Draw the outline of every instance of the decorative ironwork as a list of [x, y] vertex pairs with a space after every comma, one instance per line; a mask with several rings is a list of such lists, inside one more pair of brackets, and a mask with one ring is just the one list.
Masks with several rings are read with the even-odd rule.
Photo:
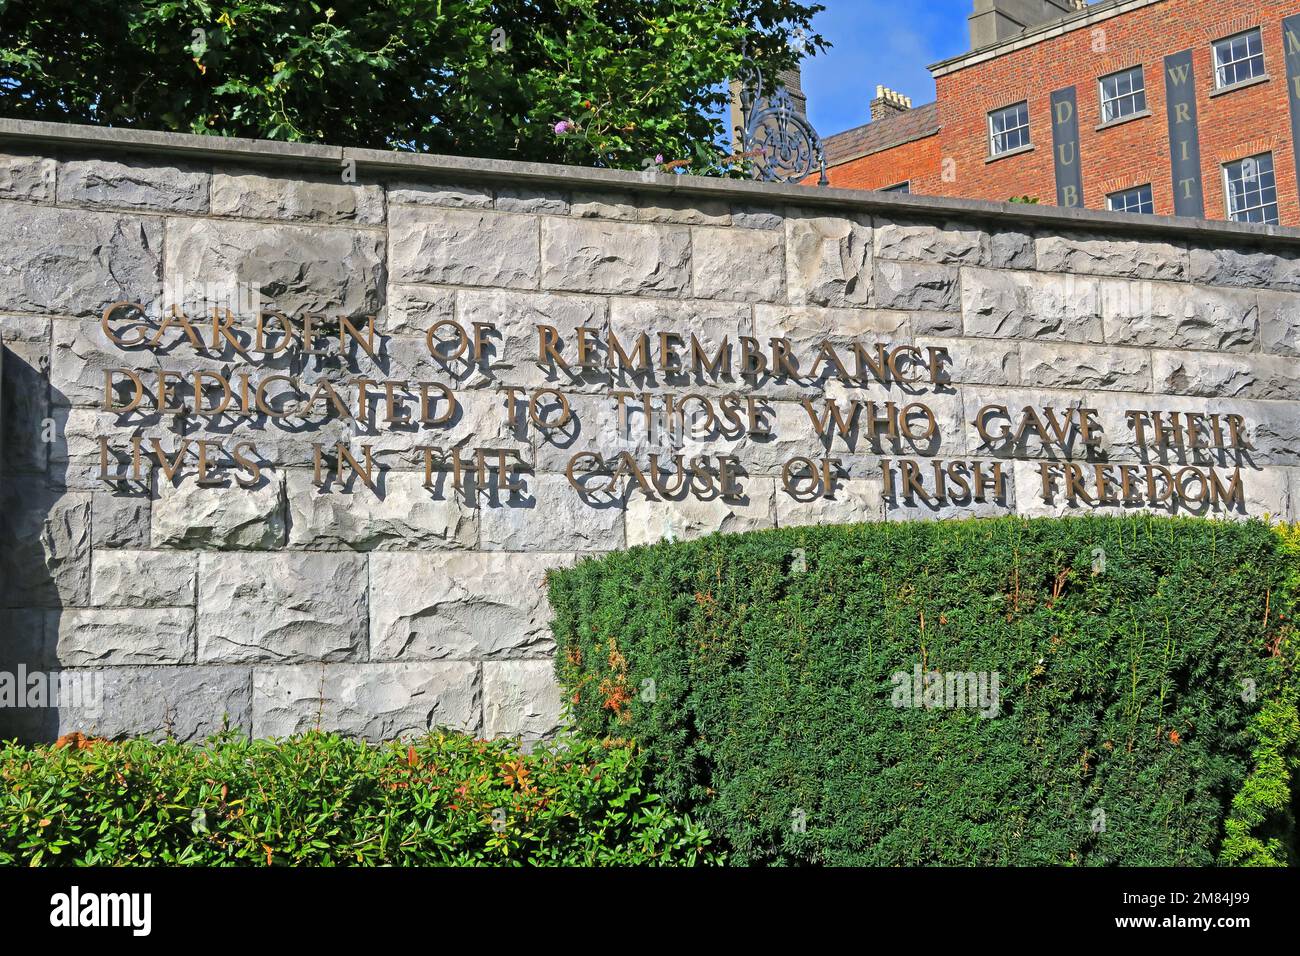
[[824, 151], [820, 138], [805, 115], [797, 108], [788, 90], [779, 84], [770, 98], [764, 99], [764, 82], [761, 69], [748, 59], [741, 85], [742, 154], [753, 160], [754, 177], [760, 181], [794, 183], [802, 182], [815, 171], [820, 171], [818, 186], [829, 185]]

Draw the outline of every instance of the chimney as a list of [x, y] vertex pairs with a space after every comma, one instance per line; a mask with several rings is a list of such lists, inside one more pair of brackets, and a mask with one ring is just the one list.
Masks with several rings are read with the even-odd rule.
[[872, 122], [904, 113], [912, 108], [912, 102], [910, 98], [882, 85], [877, 85], [875, 98], [870, 102], [870, 114]]
[[1087, 0], [974, 0], [974, 11], [968, 19], [970, 28], [972, 48], [976, 50], [1016, 36], [1030, 27], [1062, 18], [1087, 7]]

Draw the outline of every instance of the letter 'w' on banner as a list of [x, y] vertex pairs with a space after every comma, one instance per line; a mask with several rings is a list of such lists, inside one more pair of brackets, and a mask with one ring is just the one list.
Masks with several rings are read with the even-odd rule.
[[1196, 100], [1196, 88], [1191, 49], [1165, 57], [1164, 66], [1175, 215], [1204, 218], [1204, 204]]
[[[1300, 13], [1283, 20], [1283, 43], [1285, 58], [1293, 143], [1300, 143]], [[1300, 149], [1292, 149], [1297, 170], [1297, 176], [1300, 177]]]
[[1069, 208], [1082, 206], [1083, 188], [1082, 182], [1076, 88], [1070, 87], [1051, 93], [1051, 100], [1055, 174], [1058, 206]]

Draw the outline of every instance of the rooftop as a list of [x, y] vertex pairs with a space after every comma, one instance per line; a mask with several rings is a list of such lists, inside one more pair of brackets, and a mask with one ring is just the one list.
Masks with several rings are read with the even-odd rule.
[[828, 166], [833, 166], [935, 134], [939, 129], [937, 103], [929, 103], [825, 137], [823, 142]]

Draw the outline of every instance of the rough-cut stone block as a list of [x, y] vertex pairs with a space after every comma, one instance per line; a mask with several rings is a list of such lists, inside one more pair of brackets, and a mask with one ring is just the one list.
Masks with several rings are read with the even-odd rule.
[[[744, 385], [738, 373], [740, 361], [740, 337], [752, 335], [751, 308], [745, 304], [688, 300], [661, 300], [642, 298], [615, 298], [610, 300], [609, 330], [631, 358], [642, 333], [649, 338], [651, 370], [643, 371], [617, 367], [612, 374], [615, 382], [620, 388], [639, 388], [657, 385], [677, 387], [712, 387], [733, 390]], [[681, 366], [676, 371], [664, 369], [659, 353], [659, 333], [668, 333], [676, 337], [670, 345], [681, 361], [668, 364]], [[706, 355], [700, 365], [706, 366], [722, 352], [723, 359], [717, 376], [706, 368], [692, 369], [693, 340]]]
[[566, 193], [541, 192], [525, 188], [501, 188], [496, 191], [495, 208], [500, 211], [544, 215], [568, 215], [570, 211], [570, 202]]
[[240, 289], [240, 297], [260, 298], [259, 307], [292, 314], [303, 312], [356, 316], [378, 313], [382, 305], [385, 285], [384, 241], [380, 233], [345, 228], [252, 223], [229, 220], [169, 220], [165, 270], [171, 303], [180, 305], [187, 314], [209, 314], [212, 306], [230, 307], [233, 292]]
[[1050, 235], [1039, 237], [1036, 242], [1038, 268], [1044, 272], [1099, 275], [1138, 279], [1182, 280], [1186, 278], [1189, 270], [1189, 254], [1184, 246], [1150, 240], [1135, 241]]
[[990, 239], [990, 254], [992, 267], [996, 269], [1034, 269], [1036, 265], [1036, 249], [1033, 237], [1026, 233], [1011, 231], [992, 232]]
[[1175, 352], [1155, 351], [1153, 365], [1155, 392], [1160, 393], [1203, 396], [1211, 398], [1239, 398], [1300, 400], [1300, 362], [1288, 357], [1268, 355], [1229, 355], [1204, 352]]
[[436, 183], [409, 183], [388, 186], [388, 202], [393, 205], [407, 204], [461, 208], [492, 208], [493, 198], [491, 191], [477, 186]]
[[[855, 342], [863, 345], [870, 354], [875, 343], [904, 344], [910, 341], [909, 315], [905, 312], [874, 309], [830, 309], [817, 307], [760, 305], [755, 307], [754, 336], [762, 345], [770, 363], [770, 339], [778, 337], [788, 339], [801, 383], [813, 380], [813, 368], [823, 343], [828, 342], [836, 348], [838, 356], [850, 375], [856, 375], [858, 369], [853, 350]], [[782, 389], [770, 375], [773, 370], [769, 367], [766, 373], [757, 377], [755, 386], [765, 394], [778, 394], [782, 397], [802, 398], [809, 393], [806, 386], [796, 383], [791, 387]], [[838, 371], [830, 361], [822, 361], [817, 369], [817, 380], [824, 380]]]
[[635, 197], [617, 193], [579, 192], [573, 195], [570, 210], [572, 216], [578, 218], [593, 218], [635, 220], [638, 215]]
[[991, 342], [987, 340], [922, 336], [918, 335], [914, 344], [928, 357], [932, 348], [939, 354], [939, 385], [943, 388], [963, 384], [981, 384], [1015, 386], [1021, 383], [1021, 344], [1014, 342]]
[[119, 608], [67, 609], [48, 612], [47, 631], [57, 635], [58, 659], [63, 666], [82, 667], [116, 665], [192, 664], [195, 657], [194, 630], [194, 611], [192, 607]]
[[[1170, 515], [1185, 515], [1243, 520], [1249, 518], [1277, 517], [1286, 515], [1291, 506], [1285, 469], [1261, 471], [1242, 466], [1241, 478], [1245, 501], [1244, 507], [1214, 509], [1207, 503], [1199, 504], [1175, 498], [1161, 505], [1141, 507], [1121, 504], [1119, 465], [1109, 464], [1110, 495], [1107, 501], [1087, 501], [1077, 494], [1073, 500], [1066, 494], [1059, 472], [1049, 472], [1047, 492], [1039, 463], [1019, 461], [1010, 463], [1014, 469], [1019, 513], [1031, 517], [1059, 517], [1089, 514], [1110, 515], [1134, 514], [1139, 510]], [[1147, 495], [1146, 472], [1140, 467], [1129, 474], [1136, 494]], [[1090, 490], [1095, 491], [1094, 464], [1082, 466]], [[1217, 468], [1222, 481], [1230, 482], [1235, 467]], [[1182, 466], [1170, 464], [1170, 471], [1176, 476]], [[1194, 492], [1201, 486], [1195, 479], [1188, 485]], [[1163, 489], [1163, 478], [1158, 478], [1158, 486]]]
[[106, 548], [122, 548], [145, 549], [150, 546], [150, 507], [151, 497], [146, 491], [132, 494], [124, 491], [97, 491], [92, 494], [92, 544], [95, 549]]
[[559, 474], [520, 474], [515, 480], [524, 486], [519, 492], [494, 494], [491, 501], [482, 500], [479, 509], [481, 533], [480, 547], [484, 550], [557, 552], [562, 551], [602, 551], [620, 549], [624, 542], [622, 510], [619, 503], [596, 495], [586, 500], [570, 486], [566, 476]]
[[731, 210], [731, 221], [733, 226], [737, 228], [783, 230], [785, 219], [783, 211], [777, 208], [769, 208], [746, 205], [732, 205]]
[[186, 213], [204, 213], [209, 210], [209, 172], [167, 165], [161, 160], [126, 162], [88, 159], [63, 162], [58, 175], [57, 194], [58, 202], [67, 205], [157, 210]]
[[379, 474], [375, 491], [358, 481], [348, 490], [340, 489], [335, 482], [323, 489], [316, 485], [311, 471], [292, 469], [287, 474], [287, 495], [290, 512], [289, 546], [320, 550], [431, 549], [462, 549], [476, 546], [479, 512], [468, 508], [460, 498], [451, 494], [437, 499], [431, 489], [425, 487], [423, 473], [390, 471]]
[[0, 198], [22, 200], [34, 202], [46, 202], [54, 197], [56, 164], [54, 160], [46, 157], [26, 155], [0, 154]]
[[692, 232], [692, 269], [694, 293], [698, 298], [764, 302], [780, 300], [783, 294], [784, 270], [782, 237], [774, 231], [760, 230], [739, 230], [728, 228], [695, 228]]
[[151, 303], [161, 294], [160, 258], [162, 247], [162, 226], [159, 221], [74, 209], [16, 205], [6, 208], [0, 219], [0, 302], [8, 312], [34, 312], [65, 315], [99, 315], [105, 305], [120, 300]]
[[554, 649], [544, 579], [546, 570], [572, 564], [572, 554], [458, 553], [441, 554], [376, 552], [370, 555], [373, 605], [370, 626], [371, 660], [490, 659], [546, 655]]
[[1266, 290], [1300, 292], [1300, 257], [1292, 253], [1280, 253], [1222, 248], [1196, 248], [1191, 251], [1191, 278], [1193, 282]]
[[284, 510], [283, 477], [263, 472], [263, 483], [253, 489], [245, 489], [232, 484], [224, 487], [197, 487], [192, 476], [175, 484], [159, 476], [157, 494], [151, 509], [151, 535], [154, 548], [269, 549], [283, 545], [286, 531]]
[[[941, 498], [935, 494], [937, 484], [934, 474], [934, 462], [921, 460], [919, 464], [920, 476], [927, 492], [923, 495], [906, 485], [897, 464], [890, 464], [894, 491], [883, 495], [884, 520], [892, 522], [907, 521], [953, 520], [975, 517], [997, 517], [1015, 512], [1017, 499], [1013, 473], [1008, 462], [982, 461], [980, 465], [986, 485], [983, 501], [975, 498], [975, 479], [972, 467], [958, 472], [960, 481], [951, 472], [945, 472], [945, 495]], [[999, 468], [1002, 478], [998, 480]], [[941, 467], [949, 468], [945, 462]]]
[[548, 660], [524, 661], [491, 661], [483, 663], [484, 736], [488, 738], [518, 737], [530, 744], [553, 736], [560, 730], [562, 709], [560, 689], [555, 678], [553, 664]]
[[872, 292], [872, 231], [869, 225], [848, 219], [817, 216], [802, 216], [785, 219], [787, 284], [789, 299], [792, 304], [839, 306], [864, 306], [870, 304]]
[[386, 312], [382, 328], [385, 333], [391, 335], [425, 335], [431, 327], [443, 321], [454, 320], [456, 291], [448, 289], [393, 284], [388, 287]]
[[[455, 469], [453, 454], [459, 452], [467, 470], [462, 484], [467, 488], [472, 484], [472, 472], [476, 468], [475, 449], [486, 448], [508, 452], [508, 465], [516, 467], [531, 460], [531, 447], [526, 426], [520, 423], [528, 413], [521, 409], [522, 400], [516, 402], [514, 427], [508, 422], [507, 397], [494, 391], [465, 389], [457, 393], [454, 420], [443, 426], [414, 429], [381, 428], [354, 436], [351, 442], [352, 455], [364, 462], [364, 447], [369, 446], [373, 460], [383, 467], [424, 473], [426, 448], [431, 451], [434, 484], [431, 492], [436, 496], [449, 496], [454, 491], [447, 475]], [[440, 401], [435, 407], [435, 413], [440, 414], [448, 407]], [[495, 466], [495, 454], [485, 454], [485, 461]]]
[[[594, 296], [555, 295], [497, 290], [462, 290], [456, 295], [457, 320], [470, 336], [475, 323], [490, 323], [496, 329], [484, 338], [486, 356], [484, 362], [473, 365], [462, 359], [447, 362], [447, 369], [463, 385], [502, 385], [535, 388], [562, 388], [568, 391], [602, 390], [609, 385], [609, 373], [603, 368], [583, 370], [576, 363], [576, 336], [578, 327], [588, 329], [589, 342], [602, 340], [606, 325], [605, 302]], [[540, 334], [537, 326], [552, 327], [560, 337], [556, 348], [569, 365], [568, 369], [557, 363], [538, 364]], [[594, 346], [594, 352], [603, 364], [605, 353], [600, 346]], [[444, 338], [451, 340], [452, 333], [448, 332]]]
[[91, 604], [96, 607], [144, 608], [171, 607], [193, 607], [195, 600], [195, 585], [198, 559], [196, 553], [178, 554], [174, 552], [115, 549], [95, 549], [92, 567]]
[[[1081, 407], [1095, 409], [1103, 430], [1095, 437], [1098, 449], [1107, 453], [1115, 452], [1128, 432], [1122, 408], [1167, 407], [1165, 402], [1150, 395], [1101, 391], [1078, 391], [1068, 394], [1029, 387], [1016, 389], [973, 386], [962, 389], [960, 398], [964, 404], [959, 427], [965, 432], [967, 453], [972, 457], [1002, 459], [1007, 466], [1012, 458], [1033, 458], [1040, 457], [1084, 459], [1087, 455], [1087, 448], [1077, 428], [1071, 427], [1073, 411]], [[1031, 424], [1020, 429], [1025, 408], [1030, 408], [1043, 423], [1043, 434]], [[1065, 433], [1064, 447], [1059, 440], [1045, 412], [1051, 407]], [[1032, 380], [1022, 376], [1023, 380], [1036, 385]]]
[[797, 498], [779, 485], [775, 493], [776, 513], [776, 526], [781, 527], [816, 526], [831, 524], [847, 524], [877, 521], [883, 518], [882, 481], [878, 478], [851, 478], [837, 481], [832, 497], [807, 498], [804, 494]]
[[[101, 488], [114, 487], [100, 477], [102, 472], [112, 476], [126, 476], [125, 483], [141, 485], [154, 465], [151, 455], [155, 437], [167, 454], [180, 446], [182, 439], [180, 430], [186, 424], [182, 418], [135, 412], [120, 415], [90, 406], [63, 407], [57, 406], [50, 410], [54, 428], [54, 441], [47, 446], [52, 472], [61, 472], [64, 483], [70, 486]], [[132, 460], [132, 440], [137, 437], [142, 441], [142, 462], [139, 479], [135, 473]], [[107, 439], [110, 450], [106, 469], [101, 450], [101, 439]]]
[[1300, 357], [1300, 294], [1262, 291], [1257, 294], [1264, 351], [1281, 355]]
[[47, 607], [86, 606], [90, 592], [90, 495], [82, 492], [63, 492], [47, 489], [37, 479], [6, 480], [0, 490], [0, 596], [0, 605], [14, 607]]
[[644, 222], [665, 222], [726, 227], [731, 225], [729, 206], [723, 201], [704, 200], [681, 197], [657, 197], [645, 196], [637, 208], [637, 218]]
[[935, 225], [888, 222], [878, 222], [875, 228], [875, 255], [880, 258], [902, 260], [919, 263], [938, 263], [972, 265], [989, 265], [991, 257], [989, 236], [981, 230], [956, 224], [941, 228]]
[[223, 663], [265, 662], [352, 661], [363, 659], [365, 651], [368, 583], [366, 557], [361, 555], [311, 552], [237, 553], [204, 552], [200, 555], [198, 590], [198, 649], [200, 661]]
[[1020, 364], [1022, 380], [1037, 387], [1051, 388], [1104, 389], [1135, 392], [1150, 390], [1152, 381], [1150, 353], [1140, 349], [1104, 348], [1045, 342], [1025, 342], [1020, 344]]
[[411, 206], [395, 206], [390, 211], [390, 266], [392, 279], [397, 282], [503, 287], [512, 289], [537, 287], [539, 271], [538, 218], [476, 209], [451, 209]]
[[964, 267], [961, 281], [963, 326], [967, 336], [1013, 339], [1050, 339], [1099, 344], [1103, 339], [1100, 297], [1096, 281], [1068, 276], [1044, 276], [1022, 272], [1000, 272]]
[[1045, 497], [1040, 463], [1028, 461], [1010, 461], [1002, 463], [1004, 468], [1009, 470], [1014, 480], [1018, 513], [1027, 517], [1063, 517], [1089, 515], [1106, 515], [1117, 516], [1126, 513], [1122, 505], [1095, 504], [1088, 505], [1078, 498], [1072, 502], [1064, 495], [1060, 479], [1052, 482], [1050, 495]]
[[249, 173], [236, 174], [218, 173], [213, 176], [211, 191], [211, 211], [215, 215], [260, 219], [297, 220], [325, 223], [352, 223], [364, 225], [376, 225], [384, 221], [384, 198], [382, 188], [376, 185], [273, 177]]
[[140, 737], [158, 740], [171, 737], [184, 741], [200, 741], [221, 731], [228, 719], [230, 727], [248, 732], [252, 725], [252, 682], [249, 668], [184, 665], [176, 666], [120, 667], [80, 670], [72, 673], [94, 675], [100, 684], [97, 703], [59, 708], [57, 727], [50, 730], [50, 738], [75, 731], [116, 739]]
[[[53, 405], [101, 405], [105, 397], [105, 373], [119, 369], [131, 369], [146, 383], [151, 395], [156, 383], [160, 360], [157, 353], [147, 349], [124, 349], [114, 345], [104, 333], [98, 321], [58, 320], [52, 323], [53, 346], [50, 373], [51, 399]], [[117, 393], [117, 386], [126, 387], [127, 377], [114, 374], [115, 394], [119, 401], [127, 398], [129, 389]], [[170, 361], [167, 368], [175, 368]]]
[[620, 294], [652, 293], [675, 296], [686, 296], [690, 283], [690, 232], [685, 226], [644, 224], [547, 218], [542, 222], [542, 288]]
[[1232, 351], [1255, 351], [1259, 341], [1259, 315], [1255, 293], [1229, 289], [1191, 288], [1181, 284], [1113, 281], [1101, 284], [1101, 300], [1106, 340], [1109, 344]]
[[651, 500], [638, 491], [630, 495], [627, 504], [627, 542], [629, 546], [652, 543], [664, 539], [690, 539], [717, 532], [743, 532], [775, 526], [775, 482], [772, 478], [748, 477], [739, 480], [744, 492], [741, 497], [729, 499], [717, 497], [708, 500], [687, 496], [666, 500], [659, 498]]
[[877, 261], [875, 268], [875, 303], [878, 308], [938, 312], [956, 312], [961, 306], [961, 289], [958, 270], [950, 266], [888, 261]]
[[418, 663], [340, 664], [256, 667], [253, 678], [253, 734], [257, 737], [283, 737], [317, 728], [377, 742], [423, 735], [441, 728], [472, 733], [479, 731], [482, 692], [476, 664], [469, 662], [424, 662]]

